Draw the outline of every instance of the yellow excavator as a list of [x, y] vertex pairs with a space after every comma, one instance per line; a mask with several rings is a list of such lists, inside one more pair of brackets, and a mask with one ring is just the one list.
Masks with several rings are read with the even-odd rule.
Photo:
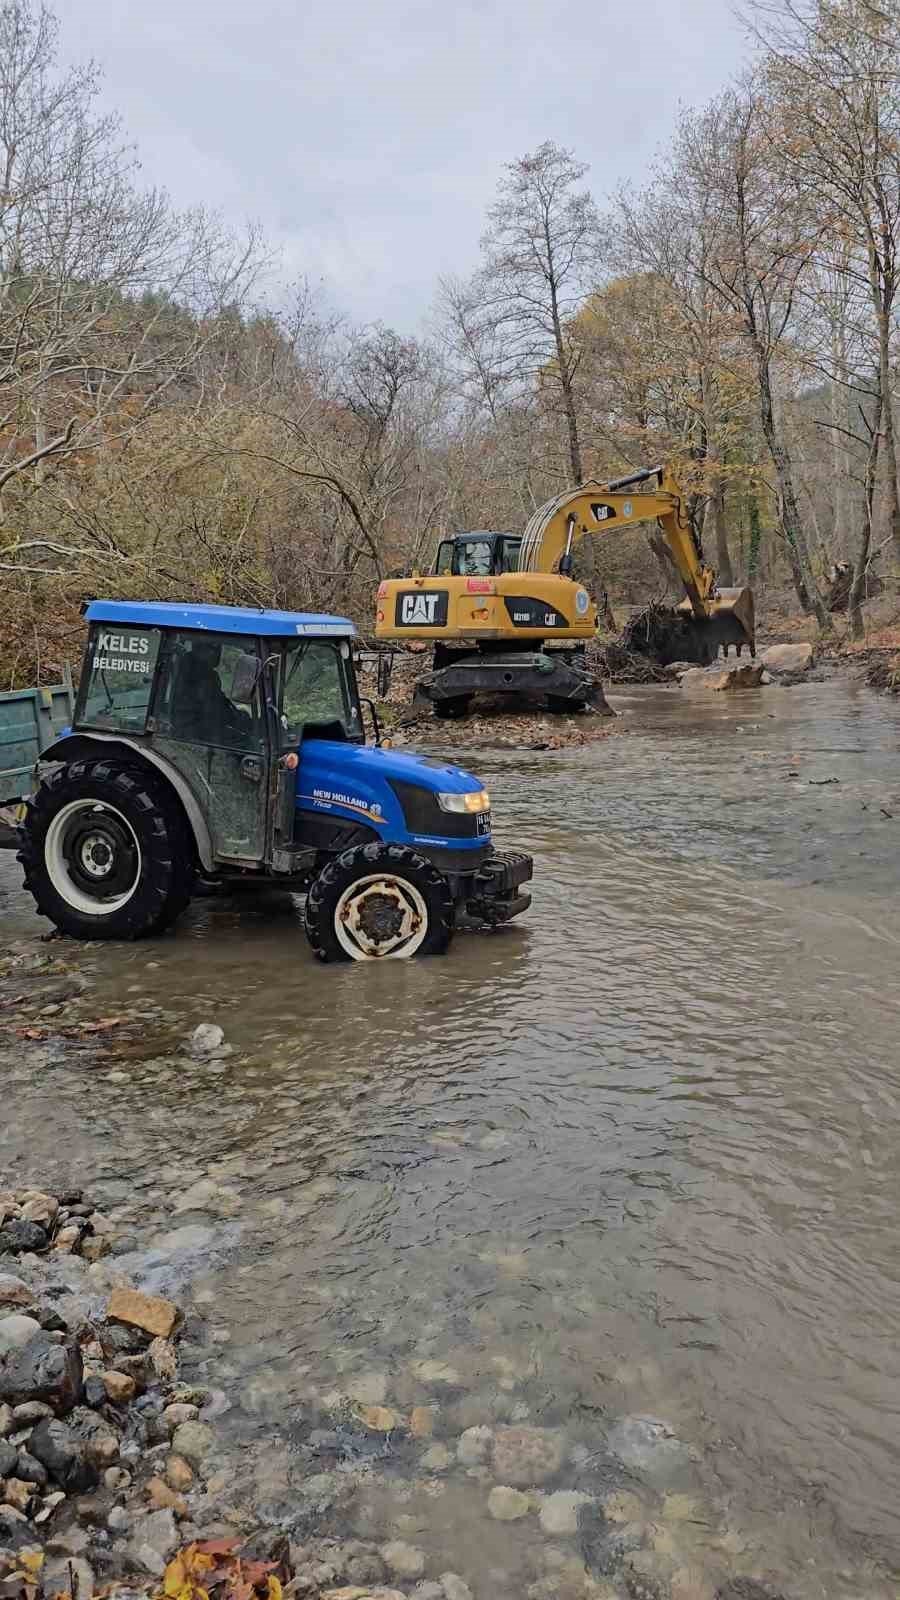
[[551, 711], [572, 711], [603, 702], [601, 687], [585, 666], [584, 647], [596, 634], [597, 609], [586, 589], [571, 578], [574, 545], [584, 537], [610, 534], [633, 524], [655, 520], [687, 595], [677, 608], [652, 607], [632, 630], [628, 645], [666, 664], [676, 661], [710, 662], [733, 644], [739, 655], [746, 644], [755, 655], [754, 598], [749, 587], [719, 589], [688, 517], [684, 494], [672, 470], [662, 465], [608, 482], [589, 481], [554, 498], [534, 512], [522, 535], [483, 531], [458, 534], [440, 542], [433, 573], [383, 581], [378, 589], [375, 633], [378, 641], [433, 640], [432, 671], [417, 684], [416, 700], [430, 702], [439, 717], [466, 716], [474, 693], [509, 693], [544, 699]]

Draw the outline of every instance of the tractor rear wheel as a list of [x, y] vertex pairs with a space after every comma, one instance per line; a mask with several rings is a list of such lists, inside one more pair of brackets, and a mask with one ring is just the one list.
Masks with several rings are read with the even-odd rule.
[[402, 959], [445, 952], [453, 933], [454, 907], [447, 881], [426, 857], [406, 846], [374, 842], [348, 849], [332, 860], [314, 879], [308, 893], [305, 912], [306, 932], [316, 956], [323, 961]]
[[25, 886], [33, 895], [38, 911], [65, 933], [81, 939], [133, 939], [160, 931], [176, 920], [190, 900], [194, 874], [192, 842], [174, 799], [161, 783], [139, 767], [129, 767], [111, 759], [81, 760], [57, 769], [39, 788], [28, 805], [19, 857], [25, 871]]

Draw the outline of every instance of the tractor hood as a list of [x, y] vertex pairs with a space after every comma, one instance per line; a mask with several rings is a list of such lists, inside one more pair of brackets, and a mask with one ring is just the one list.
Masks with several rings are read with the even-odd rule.
[[324, 760], [339, 767], [349, 777], [358, 777], [360, 781], [387, 781], [394, 779], [435, 792], [463, 793], [482, 789], [483, 783], [478, 777], [455, 765], [432, 757], [335, 741], [313, 740], [305, 742], [301, 750], [302, 767], [306, 766], [308, 758], [314, 761]]
[[[489, 815], [482, 819], [456, 818], [441, 810], [433, 796], [442, 793], [468, 793], [484, 787], [478, 777], [453, 765], [434, 758], [328, 740], [307, 740], [301, 746], [295, 799], [299, 809], [355, 818], [398, 841], [441, 844], [451, 839], [457, 847], [483, 846], [489, 836]], [[419, 791], [423, 803], [415, 803], [411, 791]], [[459, 837], [463, 820], [467, 837]]]

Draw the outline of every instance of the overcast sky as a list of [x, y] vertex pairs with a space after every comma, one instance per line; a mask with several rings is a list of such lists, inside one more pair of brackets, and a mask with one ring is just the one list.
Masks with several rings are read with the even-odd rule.
[[723, 86], [744, 52], [727, 0], [569, 0], [450, 0], [151, 0], [57, 0], [65, 59], [96, 58], [105, 72], [104, 103], [119, 110], [139, 149], [147, 181], [165, 186], [178, 203], [208, 202], [237, 222], [254, 217], [283, 250], [286, 276], [323, 282], [329, 301], [358, 321], [381, 320], [409, 333], [417, 330], [442, 272], [466, 273], [475, 266], [483, 216], [503, 165], [549, 138], [569, 146], [590, 166], [589, 181], [598, 202], [624, 177], [641, 178], [672, 125], [679, 101], [700, 103]]

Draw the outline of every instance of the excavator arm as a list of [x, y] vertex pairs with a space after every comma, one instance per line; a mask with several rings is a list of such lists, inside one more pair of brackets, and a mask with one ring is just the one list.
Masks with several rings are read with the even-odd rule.
[[[619, 528], [655, 519], [682, 581], [688, 599], [677, 610], [694, 618], [690, 630], [680, 634], [681, 650], [692, 659], [714, 658], [720, 645], [726, 653], [733, 643], [739, 652], [746, 643], [755, 655], [755, 612], [753, 591], [746, 587], [719, 589], [714, 570], [706, 564], [688, 517], [681, 486], [668, 468], [660, 465], [610, 482], [590, 481], [560, 495], [535, 511], [526, 528], [519, 557], [519, 571], [554, 572], [571, 577], [573, 544], [581, 538], [616, 532]], [[659, 612], [652, 621], [656, 632], [663, 624]], [[668, 646], [658, 637], [661, 656]], [[645, 626], [648, 643], [653, 643]]]
[[667, 468], [660, 465], [610, 482], [591, 481], [564, 492], [538, 509], [527, 524], [519, 559], [519, 570], [568, 573], [573, 544], [584, 537], [614, 533], [624, 526], [656, 520], [684, 585], [693, 614], [701, 619], [712, 615], [716, 593], [715, 574], [702, 560], [678, 483]]

